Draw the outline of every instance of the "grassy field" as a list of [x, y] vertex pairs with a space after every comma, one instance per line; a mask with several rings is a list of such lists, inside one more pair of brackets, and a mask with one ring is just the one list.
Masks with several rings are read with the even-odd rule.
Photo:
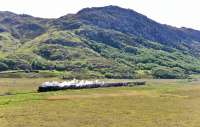
[[[48, 80], [59, 80], [57, 79], [44, 79], [39, 78], [37, 79], [0, 79], [0, 126], [3, 127], [199, 127], [200, 123], [200, 88], [199, 81], [177, 80], [147, 80], [147, 86], [128, 87], [108, 88], [73, 90], [58, 91], [56, 92], [38, 93], [36, 92], [38, 84]], [[114, 82], [118, 80], [107, 80], [110, 82]]]

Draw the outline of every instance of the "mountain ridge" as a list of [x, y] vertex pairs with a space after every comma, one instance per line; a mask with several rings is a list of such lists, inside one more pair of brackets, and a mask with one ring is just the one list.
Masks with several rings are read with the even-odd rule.
[[130, 9], [126, 9], [116, 6], [108, 6], [104, 7], [98, 7], [82, 9], [76, 14], [69, 14], [56, 19], [37, 18], [27, 15], [19, 15], [8, 12], [0, 12], [0, 70], [26, 70], [30, 71], [37, 70], [56, 70], [62, 73], [63, 77], [69, 78], [70, 76], [81, 77], [82, 74], [89, 78], [93, 77], [120, 78], [136, 78], [154, 76], [158, 78], [182, 78], [186, 75], [200, 72], [200, 31], [188, 28], [177, 28], [172, 26], [161, 24], [145, 16]]

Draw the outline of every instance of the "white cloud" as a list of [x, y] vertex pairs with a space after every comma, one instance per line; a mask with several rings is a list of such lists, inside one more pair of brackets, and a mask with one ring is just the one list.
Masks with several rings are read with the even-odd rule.
[[183, 26], [188, 27], [195, 28], [200, 30], [200, 17], [199, 15], [200, 9], [198, 6], [200, 5], [200, 1], [198, 0], [0, 0], [0, 10], [3, 11], [11, 11], [17, 13], [23, 13], [33, 15], [33, 16], [49, 18], [54, 17], [59, 17], [69, 13], [75, 13], [81, 9], [87, 7], [96, 7], [110, 5], [117, 5], [126, 8], [130, 8], [135, 10], [159, 22], [179, 27]]

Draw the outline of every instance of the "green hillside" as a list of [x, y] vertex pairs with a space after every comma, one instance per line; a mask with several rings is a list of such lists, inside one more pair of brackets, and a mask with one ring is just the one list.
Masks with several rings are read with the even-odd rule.
[[59, 76], [65, 78], [153, 78], [184, 78], [191, 74], [200, 73], [200, 47], [200, 31], [194, 30], [187, 28], [178, 28], [161, 24], [154, 21], [145, 16], [140, 14], [135, 11], [114, 6], [106, 6], [108, 7], [94, 8], [87, 8], [80, 11], [76, 14], [67, 15], [57, 19], [47, 19], [37, 18], [27, 15], [19, 15], [9, 12], [0, 12], [0, 71], [2, 71], [0, 75], [15, 76], [15, 75], [13, 70], [25, 70], [20, 72], [20, 74], [31, 75], [30, 77], [46, 75], [47, 76]]

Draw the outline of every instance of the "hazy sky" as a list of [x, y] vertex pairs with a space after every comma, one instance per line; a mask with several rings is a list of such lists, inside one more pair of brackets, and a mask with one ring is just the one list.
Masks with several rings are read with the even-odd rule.
[[28, 14], [39, 17], [52, 18], [56, 18], [64, 15], [70, 13], [75, 13], [81, 9], [87, 7], [96, 7], [110, 5], [117, 5], [125, 8], [129, 8], [134, 10], [147, 16], [159, 22], [179, 27], [183, 27], [182, 26], [194, 28], [200, 30], [200, 0], [0, 0], [0, 11], [11, 11], [17, 13], [23, 14]]

